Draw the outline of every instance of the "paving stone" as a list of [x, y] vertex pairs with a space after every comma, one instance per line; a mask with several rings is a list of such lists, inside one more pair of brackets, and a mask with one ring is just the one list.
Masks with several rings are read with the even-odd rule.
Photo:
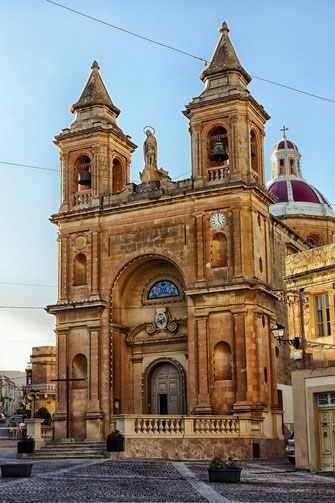
[[[312, 474], [302, 471], [296, 471], [294, 467], [286, 462], [278, 463], [274, 461], [242, 462], [241, 484], [208, 483], [207, 462], [174, 462], [166, 460], [138, 460], [33, 460], [32, 478], [18, 479], [0, 478], [0, 503], [208, 503], [335, 503], [335, 476]], [[16, 462], [14, 451], [0, 451], [0, 462]]]

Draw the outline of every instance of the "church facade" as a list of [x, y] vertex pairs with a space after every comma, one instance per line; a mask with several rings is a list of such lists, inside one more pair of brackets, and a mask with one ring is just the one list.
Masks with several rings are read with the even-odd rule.
[[209, 65], [200, 77], [204, 83], [204, 92], [185, 107], [184, 115], [188, 118], [191, 136], [192, 178], [173, 183], [165, 170], [157, 170], [157, 145], [153, 130], [147, 128], [144, 146], [144, 167], [139, 185], [130, 182], [131, 155], [136, 146], [118, 126], [116, 120], [120, 112], [111, 99], [102, 81], [96, 61], [80, 99], [72, 106], [75, 121], [55, 138], [61, 157], [61, 206], [51, 220], [59, 227], [59, 290], [57, 303], [47, 309], [56, 316], [57, 356], [58, 394], [53, 428], [56, 441], [69, 436], [78, 440], [103, 440], [115, 425], [125, 433], [129, 455], [147, 455], [150, 444], [153, 456], [203, 458], [227, 453], [227, 448], [238, 457], [277, 455], [283, 447], [282, 410], [278, 400], [278, 384], [290, 385], [289, 350], [277, 347], [269, 331], [276, 319], [285, 323], [286, 309], [278, 301], [277, 290], [282, 289], [286, 255], [308, 249], [311, 245], [292, 229], [270, 214], [269, 207], [279, 201], [265, 188], [263, 140], [265, 123], [270, 118], [246, 88], [251, 78], [240, 63], [229, 38], [227, 25], [223, 22], [219, 39]]

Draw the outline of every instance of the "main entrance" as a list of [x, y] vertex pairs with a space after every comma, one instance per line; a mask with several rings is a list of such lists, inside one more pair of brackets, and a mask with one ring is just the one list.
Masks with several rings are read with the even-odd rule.
[[153, 414], [170, 414], [168, 415], [182, 414], [182, 386], [180, 373], [177, 368], [172, 363], [165, 363], [158, 364], [151, 373], [150, 382], [150, 412]]

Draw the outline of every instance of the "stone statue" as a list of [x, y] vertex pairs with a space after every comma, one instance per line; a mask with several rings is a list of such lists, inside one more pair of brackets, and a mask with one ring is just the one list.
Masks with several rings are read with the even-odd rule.
[[[140, 174], [141, 183], [145, 182], [160, 181], [167, 178], [169, 179], [168, 172], [161, 168], [158, 171], [157, 164], [157, 143], [156, 139], [154, 135], [155, 131], [151, 126], [146, 126], [143, 131], [145, 132], [146, 136], [143, 147], [143, 151], [145, 164], [144, 170]], [[150, 129], [152, 129], [152, 133]]]
[[144, 151], [145, 169], [148, 169], [146, 168], [157, 170], [157, 143], [156, 139], [149, 129], [145, 130], [147, 137], [144, 143], [143, 150]]

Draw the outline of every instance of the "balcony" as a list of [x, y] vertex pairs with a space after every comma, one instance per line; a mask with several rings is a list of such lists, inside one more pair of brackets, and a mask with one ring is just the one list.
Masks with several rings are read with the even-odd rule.
[[76, 208], [80, 208], [89, 206], [91, 202], [91, 189], [87, 189], [89, 190], [85, 190], [79, 191], [73, 194], [73, 204]]
[[56, 386], [54, 383], [50, 383], [46, 384], [47, 383], [43, 383], [41, 384], [34, 384], [25, 386], [26, 394], [30, 394], [32, 390], [37, 391], [41, 394], [55, 394], [56, 392]]
[[208, 180], [211, 182], [224, 182], [229, 180], [230, 171], [229, 166], [219, 166], [221, 167], [209, 168], [208, 171]]

